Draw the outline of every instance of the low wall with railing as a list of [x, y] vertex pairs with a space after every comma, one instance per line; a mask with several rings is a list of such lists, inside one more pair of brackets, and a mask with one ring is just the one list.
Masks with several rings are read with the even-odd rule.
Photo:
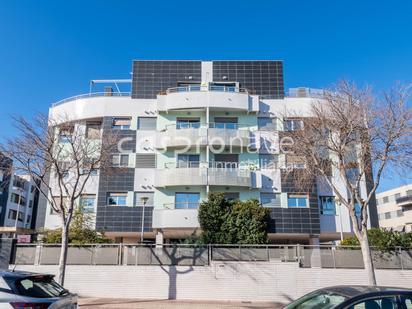
[[[164, 245], [158, 248], [154, 245], [112, 244], [103, 245], [69, 246], [65, 287], [81, 296], [88, 297], [158, 299], [191, 299], [287, 302], [315, 289], [335, 285], [364, 285], [368, 283], [366, 270], [364, 270], [359, 248], [339, 248], [328, 246], [270, 245], [243, 246], [227, 245]], [[412, 288], [411, 251], [398, 249], [391, 252], [383, 252], [373, 251], [378, 285], [406, 287]], [[58, 245], [17, 245], [14, 261], [16, 270], [58, 274], [58, 257], [60, 249]]]
[[[212, 261], [237, 262], [295, 262], [299, 267], [304, 268], [318, 267], [323, 268], [344, 268], [363, 269], [362, 253], [358, 247], [313, 246], [293, 245], [189, 245], [182, 244], [158, 246], [154, 245], [128, 244], [98, 244], [94, 245], [68, 246], [67, 265], [183, 265], [202, 266], [209, 265]], [[57, 265], [59, 260], [60, 246], [47, 244], [30, 245], [18, 244], [15, 249], [15, 253], [12, 262], [18, 265]], [[399, 248], [389, 251], [372, 250], [373, 262], [376, 269], [399, 269], [412, 270], [412, 250]]]

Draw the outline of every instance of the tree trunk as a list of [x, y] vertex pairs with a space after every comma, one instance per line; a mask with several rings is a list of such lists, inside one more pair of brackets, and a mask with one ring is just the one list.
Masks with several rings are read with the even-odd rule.
[[367, 231], [363, 232], [362, 231], [362, 235], [359, 240], [359, 241], [361, 248], [364, 265], [366, 271], [368, 276], [368, 284], [371, 285], [375, 286], [377, 285], [376, 280], [373, 263], [372, 256], [369, 244], [368, 238]]
[[68, 243], [68, 228], [65, 223], [64, 225], [63, 223], [62, 230], [62, 238], [60, 255], [59, 262], [59, 267], [58, 280], [59, 284], [64, 285], [66, 266], [67, 259]]

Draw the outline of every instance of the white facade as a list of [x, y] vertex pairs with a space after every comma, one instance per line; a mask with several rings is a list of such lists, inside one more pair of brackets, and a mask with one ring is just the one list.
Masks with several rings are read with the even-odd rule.
[[399, 231], [403, 231], [412, 232], [412, 184], [402, 186], [397, 188], [379, 193], [376, 194], [377, 202], [377, 207], [380, 227], [393, 229]]

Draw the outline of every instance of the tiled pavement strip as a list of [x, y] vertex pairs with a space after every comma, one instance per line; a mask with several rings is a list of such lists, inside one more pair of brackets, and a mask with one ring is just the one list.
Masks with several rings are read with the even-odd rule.
[[208, 301], [189, 301], [167, 300], [147, 300], [125, 299], [107, 299], [89, 298], [79, 300], [80, 309], [155, 309], [210, 309], [214, 308], [219, 309], [257, 309], [282, 308], [285, 304], [265, 302], [230, 302]]

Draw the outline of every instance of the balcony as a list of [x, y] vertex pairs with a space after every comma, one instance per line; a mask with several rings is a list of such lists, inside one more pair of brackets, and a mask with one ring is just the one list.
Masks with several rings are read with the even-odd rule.
[[409, 196], [400, 197], [396, 199], [396, 201], [397, 205], [403, 207], [407, 207], [412, 206], [412, 197], [411, 195], [407, 195]]
[[250, 112], [258, 112], [259, 108], [259, 100], [258, 96], [250, 96], [246, 89], [234, 87], [220, 86], [206, 86], [194, 85], [192, 86], [179, 87], [173, 88], [169, 88], [165, 93], [159, 94], [157, 98], [158, 102], [158, 111], [165, 112], [172, 110], [203, 109], [208, 107], [212, 110], [234, 110]]
[[203, 186], [207, 185], [207, 168], [201, 165], [201, 163], [197, 162], [197, 166], [193, 165], [190, 167], [183, 167], [166, 165], [166, 168], [162, 169], [157, 169], [155, 172], [155, 187], [162, 187], [185, 186]]
[[156, 149], [163, 149], [174, 148], [195, 147], [193, 146], [203, 147], [207, 145], [239, 147], [241, 148], [250, 146], [252, 143], [251, 136], [251, 132], [248, 125], [243, 125], [232, 123], [209, 123], [209, 129], [207, 129], [207, 124], [194, 123], [192, 124], [188, 124], [187, 127], [178, 127], [174, 125], [167, 126], [166, 130], [157, 132], [156, 141]]
[[178, 167], [174, 166], [170, 169], [167, 165], [165, 169], [158, 169], [155, 173], [155, 187], [191, 186], [203, 186], [207, 185], [214, 186], [227, 186], [251, 188], [261, 188], [261, 178], [260, 171], [252, 171], [246, 168], [240, 168], [238, 162], [215, 162], [208, 164], [205, 162], [190, 162], [190, 167]]
[[169, 207], [171, 208], [159, 209], [154, 209], [153, 214], [153, 222], [152, 224], [153, 228], [189, 228], [199, 228], [198, 215], [198, 209], [188, 209], [190, 208], [181, 209], [175, 208], [176, 205], [172, 204], [170, 205], [165, 205], [165, 207]]

